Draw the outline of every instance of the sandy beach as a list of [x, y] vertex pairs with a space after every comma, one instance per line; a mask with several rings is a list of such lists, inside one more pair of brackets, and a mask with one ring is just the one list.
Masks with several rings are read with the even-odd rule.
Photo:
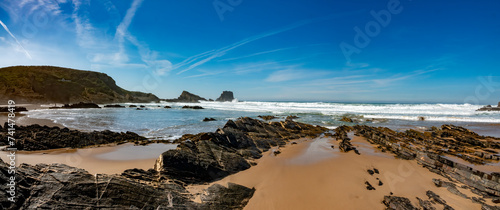
[[[245, 208], [250, 210], [255, 209], [384, 209], [385, 207], [382, 203], [383, 197], [392, 193], [396, 196], [401, 196], [409, 198], [415, 206], [419, 205], [416, 197], [427, 200], [426, 191], [430, 190], [441, 196], [452, 207], [456, 209], [480, 209], [481, 205], [453, 194], [443, 188], [436, 187], [431, 180], [434, 178], [438, 179], [442, 177], [423, 168], [414, 161], [395, 159], [392, 154], [380, 152], [361, 137], [355, 137], [352, 141], [353, 145], [359, 148], [361, 155], [357, 155], [353, 152], [347, 153], [341, 153], [338, 149], [338, 142], [330, 138], [302, 139], [299, 144], [290, 144], [280, 149], [281, 154], [275, 156], [271, 151], [264, 153], [264, 157], [259, 160], [257, 165], [249, 169], [215, 182], [224, 185], [231, 182], [255, 188], [256, 192]], [[187, 188], [194, 194], [201, 193], [209, 185], [198, 185]], [[379, 174], [370, 175], [366, 170], [375, 168], [379, 170]], [[377, 190], [367, 190], [365, 184], [367, 180]], [[469, 190], [458, 189], [463, 193], [469, 196], [473, 195]], [[378, 185], [379, 179], [384, 185]]]

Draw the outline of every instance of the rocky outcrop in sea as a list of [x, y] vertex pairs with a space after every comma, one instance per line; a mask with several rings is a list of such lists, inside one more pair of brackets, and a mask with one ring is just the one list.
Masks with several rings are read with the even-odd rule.
[[234, 100], [234, 96], [232, 91], [223, 91], [219, 98], [216, 99], [216, 101], [218, 101], [223, 102], [228, 101], [230, 102]]
[[167, 99], [164, 101], [171, 102], [176, 102], [193, 103], [197, 103], [200, 101], [206, 101], [208, 100], [197, 95], [191, 93], [187, 91], [183, 91], [179, 97], [175, 99]]
[[500, 101], [497, 106], [498, 107], [494, 107], [490, 105], [485, 106], [475, 111], [500, 111]]

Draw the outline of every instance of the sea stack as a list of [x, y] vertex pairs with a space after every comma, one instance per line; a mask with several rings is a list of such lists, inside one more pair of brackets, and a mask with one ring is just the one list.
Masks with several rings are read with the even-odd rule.
[[197, 103], [201, 100], [202, 101], [206, 101], [208, 100], [197, 95], [191, 93], [187, 91], [183, 91], [180, 96], [176, 99], [167, 99], [164, 101], [171, 102], [182, 102], [193, 103]]
[[223, 91], [219, 98], [216, 99], [216, 101], [224, 102], [227, 101], [232, 101], [234, 100], [234, 96], [232, 91]]

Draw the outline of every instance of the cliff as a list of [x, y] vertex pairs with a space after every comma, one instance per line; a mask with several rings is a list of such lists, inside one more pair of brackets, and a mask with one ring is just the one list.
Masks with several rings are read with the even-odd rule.
[[0, 68], [0, 100], [5, 101], [9, 99], [13, 99], [18, 103], [72, 103], [83, 102], [106, 103], [137, 102], [147, 102], [160, 100], [155, 95], [148, 93], [129, 91], [117, 86], [115, 80], [103, 73], [65, 68], [52, 66], [14, 66], [10, 67]]

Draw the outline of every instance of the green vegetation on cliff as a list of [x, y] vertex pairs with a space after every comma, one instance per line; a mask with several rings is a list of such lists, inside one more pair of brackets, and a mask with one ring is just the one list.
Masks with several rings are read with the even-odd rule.
[[4, 100], [13, 99], [20, 103], [72, 103], [83, 102], [106, 103], [133, 102], [147, 102], [159, 100], [156, 96], [150, 93], [146, 93], [129, 91], [120, 88], [112, 78], [103, 73], [50, 66], [15, 66], [11, 67], [0, 68], [0, 99]]

